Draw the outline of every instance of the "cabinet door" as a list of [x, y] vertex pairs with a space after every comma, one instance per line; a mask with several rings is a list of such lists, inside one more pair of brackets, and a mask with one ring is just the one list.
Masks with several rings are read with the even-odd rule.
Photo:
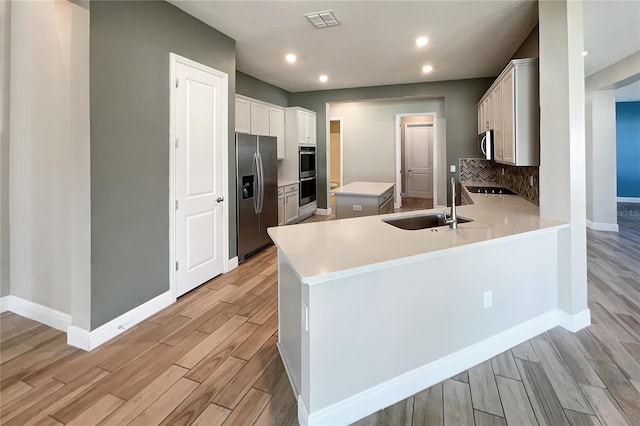
[[297, 117], [298, 143], [303, 144], [307, 143], [307, 113], [303, 111], [297, 111]]
[[512, 69], [504, 78], [501, 83], [502, 107], [502, 130], [503, 128], [502, 139], [503, 149], [502, 160], [506, 163], [514, 163], [515, 157], [515, 130], [514, 87], [514, 70]]
[[477, 133], [480, 134], [482, 131], [482, 118], [481, 109], [481, 105], [479, 105], [477, 109], [477, 114], [478, 118], [477, 125], [478, 129]]
[[494, 129], [495, 127], [494, 116], [494, 112], [495, 94], [493, 91], [489, 96], [487, 100], [486, 110], [485, 115], [486, 113], [487, 128], [490, 129]]
[[269, 107], [265, 105], [257, 103], [251, 102], [251, 134], [258, 135], [269, 136]]
[[235, 102], [235, 131], [242, 133], [251, 133], [251, 114], [250, 101], [236, 97]]
[[284, 197], [285, 199], [284, 203], [285, 213], [285, 224], [290, 222], [298, 217], [298, 191], [293, 192], [285, 193]]
[[277, 138], [277, 159], [285, 159], [284, 131], [284, 110], [279, 108], [269, 107], [269, 135]]
[[316, 116], [313, 114], [309, 114], [308, 112], [307, 116], [307, 120], [306, 125], [307, 129], [306, 134], [307, 132], [307, 143], [314, 144], [315, 146], [316, 142]]
[[284, 195], [278, 195], [278, 225], [284, 225], [286, 221], [285, 220], [285, 200]]
[[495, 160], [499, 161], [503, 161], [503, 130], [502, 126], [503, 121], [502, 116], [502, 104], [501, 83], [495, 87], [494, 92], [493, 104], [494, 138], [494, 150]]

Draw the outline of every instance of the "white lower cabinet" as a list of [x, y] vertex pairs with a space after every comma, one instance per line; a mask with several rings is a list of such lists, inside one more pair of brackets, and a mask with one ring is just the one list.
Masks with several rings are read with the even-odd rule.
[[298, 183], [282, 186], [278, 188], [278, 224], [283, 225], [291, 223], [297, 219], [299, 215], [298, 212]]
[[278, 225], [280, 226], [285, 224], [285, 210], [284, 191], [284, 187], [279, 187], [278, 190]]

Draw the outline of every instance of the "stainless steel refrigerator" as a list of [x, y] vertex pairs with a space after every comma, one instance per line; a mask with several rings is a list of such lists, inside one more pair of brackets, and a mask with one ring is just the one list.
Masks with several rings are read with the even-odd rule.
[[278, 225], [277, 160], [277, 139], [273, 137], [236, 133], [236, 154], [237, 218], [238, 257], [240, 261], [249, 255], [271, 243], [270, 239], [267, 233], [267, 228]]

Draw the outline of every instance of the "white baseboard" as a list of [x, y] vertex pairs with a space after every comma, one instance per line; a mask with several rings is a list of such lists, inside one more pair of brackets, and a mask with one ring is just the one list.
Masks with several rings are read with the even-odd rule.
[[560, 310], [557, 311], [559, 319], [559, 325], [568, 330], [574, 333], [584, 328], [589, 326], [591, 324], [590, 311], [588, 308], [576, 314], [572, 315]]
[[0, 298], [0, 313], [2, 313], [8, 311], [9, 299], [10, 296], [5, 296]]
[[586, 226], [591, 229], [593, 230], [600, 231], [615, 232], [619, 232], [619, 228], [618, 224], [604, 223], [593, 222], [593, 221], [587, 219], [586, 222]]
[[86, 350], [90, 351], [127, 330], [133, 326], [146, 319], [170, 305], [175, 301], [172, 297], [171, 291], [167, 291], [125, 313], [90, 332], [75, 326], [68, 327], [67, 332], [67, 344]]
[[91, 346], [90, 344], [91, 340], [91, 334], [88, 330], [72, 325], [67, 328], [67, 344], [86, 351], [91, 351]]
[[59, 311], [43, 305], [32, 302], [14, 295], [10, 295], [2, 298], [2, 311], [10, 311], [22, 316], [49, 326], [62, 331], [66, 331], [71, 324], [71, 315]]
[[459, 351], [408, 372], [322, 409], [309, 413], [302, 398], [298, 397], [298, 418], [301, 425], [335, 425], [350, 424], [379, 410], [391, 405], [493, 357], [558, 325], [576, 329], [582, 328], [589, 320], [588, 309], [573, 316], [559, 310], [553, 310]]
[[301, 395], [300, 394], [297, 398], [298, 408], [298, 419], [299, 423], [301, 426], [305, 425], [309, 425], [309, 413], [307, 408]]
[[224, 268], [224, 273], [229, 272], [237, 268], [239, 263], [238, 258], [237, 256], [233, 258], [228, 260], [225, 265]]
[[333, 210], [329, 207], [328, 209], [324, 209], [318, 208], [315, 210], [315, 214], [317, 215], [321, 215], [326, 216], [331, 215], [332, 211]]
[[617, 202], [632, 203], [640, 203], [640, 197], [617, 197]]

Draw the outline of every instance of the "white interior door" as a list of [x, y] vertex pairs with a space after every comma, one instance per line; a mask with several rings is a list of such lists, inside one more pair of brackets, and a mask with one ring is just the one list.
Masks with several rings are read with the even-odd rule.
[[408, 123], [405, 128], [405, 147], [406, 157], [405, 161], [407, 170], [407, 195], [410, 197], [423, 198], [433, 198], [433, 126], [420, 123]]
[[224, 123], [224, 101], [226, 80], [221, 76], [178, 62], [175, 69], [177, 87], [174, 92], [175, 136], [177, 140], [175, 148], [175, 198], [176, 202], [175, 223], [176, 296], [180, 296], [223, 272], [224, 258], [223, 205], [224, 201], [223, 146], [226, 141], [226, 127]]

